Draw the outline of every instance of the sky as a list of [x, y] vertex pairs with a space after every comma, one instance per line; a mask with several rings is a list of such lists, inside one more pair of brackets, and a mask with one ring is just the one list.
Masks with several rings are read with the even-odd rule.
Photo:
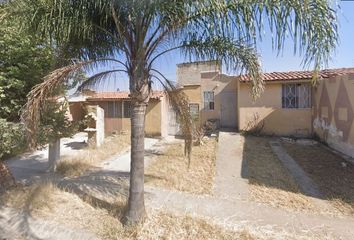
[[[347, 0], [339, 2], [340, 9], [338, 10], [339, 30], [339, 45], [328, 66], [330, 68], [354, 67], [354, 1]], [[277, 56], [277, 52], [272, 50], [272, 46], [270, 32], [266, 31], [262, 37], [263, 41], [258, 43], [258, 51], [261, 60], [263, 72], [283, 71], [300, 70], [305, 70], [301, 63], [302, 61], [302, 57], [298, 55], [294, 56], [292, 41], [287, 41], [282, 52]], [[156, 68], [160, 71], [170, 80], [175, 81], [176, 79], [176, 64], [186, 62], [188, 61], [177, 51], [163, 56], [156, 62]], [[128, 90], [128, 81], [126, 76], [120, 75], [108, 83], [101, 86], [95, 90], [102, 91]], [[232, 75], [236, 73], [231, 72], [227, 72], [224, 68], [223, 72]]]

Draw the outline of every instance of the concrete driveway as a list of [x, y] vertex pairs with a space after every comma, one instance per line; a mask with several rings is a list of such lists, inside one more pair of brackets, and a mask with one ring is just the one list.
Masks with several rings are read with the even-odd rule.
[[[42, 175], [45, 175], [48, 167], [48, 147], [32, 152], [28, 152], [24, 154], [17, 156], [7, 160], [6, 163], [16, 180], [22, 182], [28, 180], [32, 178], [37, 178]], [[65, 156], [69, 156], [77, 153], [87, 146], [87, 133], [80, 132], [71, 138], [65, 138], [61, 139], [61, 157]]]

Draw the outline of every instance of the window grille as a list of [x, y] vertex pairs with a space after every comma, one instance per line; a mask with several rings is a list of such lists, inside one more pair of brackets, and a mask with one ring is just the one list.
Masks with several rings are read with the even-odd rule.
[[124, 101], [123, 104], [124, 114], [124, 118], [130, 118], [131, 116], [131, 102], [129, 101]]
[[191, 116], [194, 121], [198, 121], [199, 119], [199, 104], [198, 104], [193, 103], [189, 104], [189, 109]]
[[294, 108], [310, 108], [311, 106], [311, 88], [310, 84], [283, 84], [282, 87], [282, 107], [291, 109]]
[[122, 105], [121, 102], [115, 101], [111, 101], [107, 103], [107, 112], [105, 113], [107, 118], [121, 118], [122, 112], [121, 107], [122, 109]]

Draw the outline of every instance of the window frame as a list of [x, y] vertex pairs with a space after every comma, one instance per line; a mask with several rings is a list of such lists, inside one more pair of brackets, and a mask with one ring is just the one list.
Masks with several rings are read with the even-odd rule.
[[[214, 111], [215, 109], [215, 95], [214, 91], [203, 91], [203, 96], [204, 110], [209, 111]], [[209, 96], [206, 94], [210, 94]]]
[[[312, 107], [312, 89], [311, 84], [307, 83], [283, 83], [282, 86], [281, 95], [281, 99], [282, 109], [311, 109]], [[307, 96], [307, 100], [303, 100], [303, 96]], [[292, 106], [288, 103], [292, 103], [293, 101], [293, 106]], [[306, 86], [306, 88], [303, 87]]]
[[[200, 115], [199, 117], [200, 107], [199, 103], [189, 103], [188, 106], [189, 111], [193, 120], [198, 121], [199, 121]], [[197, 107], [197, 111], [194, 115], [191, 110], [191, 106], [193, 106]], [[195, 119], [194, 117], [195, 115]]]
[[121, 106], [120, 101], [107, 101], [107, 113], [105, 114], [105, 118], [120, 118], [122, 117]]
[[[122, 118], [131, 118], [131, 101], [122, 101]], [[128, 117], [126, 114], [126, 104], [129, 104]]]

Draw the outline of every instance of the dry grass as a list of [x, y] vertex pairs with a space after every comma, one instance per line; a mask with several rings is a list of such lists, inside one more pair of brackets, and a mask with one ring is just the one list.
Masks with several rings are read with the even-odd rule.
[[[166, 239], [174, 240], [205, 239], [232, 239], [245, 240], [268, 239], [332, 239], [326, 232], [306, 233], [302, 233], [288, 232], [284, 230], [269, 228], [264, 229], [248, 224], [246, 226], [242, 225], [227, 224], [222, 221], [216, 222], [212, 219], [188, 215], [182, 213], [178, 215], [170, 213], [165, 210], [159, 210], [147, 209], [148, 215], [145, 222], [135, 227], [124, 227], [119, 220], [122, 216], [124, 212], [126, 204], [126, 198], [122, 196], [116, 199], [116, 201], [108, 207], [96, 203], [92, 199], [88, 197], [83, 200], [74, 194], [57, 189], [56, 187], [49, 183], [44, 183], [21, 189], [17, 188], [7, 193], [12, 197], [7, 199], [12, 202], [19, 199], [21, 202], [18, 206], [23, 208], [26, 199], [31, 199], [33, 208], [32, 216], [67, 226], [71, 229], [81, 230], [93, 233], [100, 239], [105, 240], [130, 240], [141, 239], [145, 240]], [[48, 204], [49, 202], [50, 207], [42, 207]], [[30, 196], [37, 196], [34, 198]]]
[[146, 171], [145, 177], [146, 183], [155, 186], [163, 187], [180, 191], [202, 194], [207, 194], [211, 193], [215, 174], [215, 156], [217, 143], [215, 139], [208, 139], [203, 146], [197, 146], [193, 147], [191, 163], [189, 170], [188, 167], [188, 160], [184, 156], [184, 147], [182, 143], [175, 143], [167, 146], [161, 155], [159, 155], [151, 162]]
[[243, 157], [248, 162], [250, 190], [251, 198], [253, 201], [265, 203], [276, 207], [280, 207], [287, 210], [296, 211], [303, 211], [316, 212], [318, 211], [317, 207], [313, 204], [311, 199], [301, 194], [295, 181], [282, 165], [278, 158], [274, 155], [269, 144], [270, 138], [260, 137], [246, 136], [245, 141]]
[[308, 240], [321, 239], [334, 239], [327, 232], [321, 231], [301, 233], [289, 232], [283, 229], [282, 230], [268, 227], [264, 229], [248, 224], [247, 226], [242, 225], [238, 226], [225, 224], [224, 222], [216, 222], [212, 219], [182, 214], [176, 215], [164, 210], [159, 210], [147, 209], [148, 215], [145, 222], [135, 227], [124, 227], [119, 220], [121, 218], [125, 208], [125, 198], [120, 198], [109, 208], [104, 208], [97, 206], [89, 201], [84, 201], [75, 195], [67, 192], [62, 192], [57, 196], [56, 203], [51, 211], [40, 212], [38, 216], [67, 226], [73, 228], [85, 230], [97, 235], [99, 239], [106, 240], [153, 240], [157, 239], [180, 240], [192, 240], [190, 239], [202, 240], [206, 239], [211, 240], [225, 239], [250, 240], [273, 239], [304, 239]]
[[76, 155], [62, 159], [57, 166], [57, 172], [65, 176], [79, 176], [81, 175], [90, 169], [99, 166], [100, 163], [120, 153], [128, 148], [130, 144], [130, 134], [123, 134], [119, 135], [114, 135], [105, 139], [105, 143], [99, 148], [93, 147], [89, 147], [85, 149]]
[[26, 210], [30, 212], [36, 211], [40, 211], [44, 210], [44, 211], [52, 209], [55, 203], [57, 197], [61, 192], [55, 185], [50, 182], [45, 182], [41, 183], [37, 183], [30, 186], [23, 186], [19, 185], [11, 190], [7, 192], [2, 196], [1, 195], [1, 200], [2, 204], [13, 208]]
[[297, 162], [313, 181], [319, 186], [320, 190], [338, 211], [343, 214], [350, 215], [354, 215], [354, 165], [349, 163], [344, 168], [342, 165], [343, 159], [326, 148], [321, 145], [309, 146], [305, 146], [294, 143], [283, 143], [284, 147], [287, 151]]
[[[76, 195], [55, 189], [55, 204], [52, 204], [51, 211], [36, 211], [33, 216], [50, 220], [69, 227], [91, 232], [99, 237], [99, 239], [109, 240], [120, 239], [124, 240], [143, 239], [174, 239], [178, 240], [191, 239], [230, 239], [251, 240], [258, 239], [247, 231], [235, 231], [227, 230], [220, 226], [211, 223], [206, 219], [189, 216], [177, 216], [163, 211], [159, 211], [148, 209], [148, 216], [145, 222], [135, 227], [124, 227], [119, 220], [125, 210], [126, 202], [124, 198], [119, 199], [109, 208], [102, 208], [96, 205], [88, 199], [83, 200]], [[39, 198], [47, 195], [47, 191], [42, 191], [37, 194]]]

